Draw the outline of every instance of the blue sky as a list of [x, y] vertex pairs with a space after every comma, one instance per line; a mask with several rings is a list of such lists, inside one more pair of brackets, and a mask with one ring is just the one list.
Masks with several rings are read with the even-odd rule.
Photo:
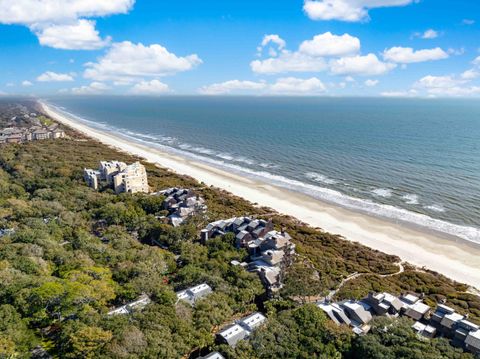
[[261, 0], [202, 0], [167, 1], [159, 0], [0, 0], [0, 93], [44, 95], [63, 94], [126, 94], [139, 95], [192, 94], [214, 95], [219, 94], [356, 96], [427, 96], [434, 97], [457, 96], [480, 96], [480, 5], [480, 1], [466, 0]]

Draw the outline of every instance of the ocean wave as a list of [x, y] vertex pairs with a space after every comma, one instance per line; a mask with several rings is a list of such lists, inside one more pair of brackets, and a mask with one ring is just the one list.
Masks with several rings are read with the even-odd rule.
[[309, 172], [305, 174], [306, 177], [314, 181], [326, 184], [328, 184], [332, 185], [337, 183], [337, 181], [326, 176], [315, 172]]
[[423, 207], [426, 209], [435, 212], [442, 213], [446, 211], [444, 207], [442, 205], [436, 204], [432, 204], [434, 205], [428, 205]]
[[378, 188], [371, 191], [375, 196], [379, 197], [388, 198], [392, 197], [392, 193], [393, 194], [391, 189], [379, 188]]
[[[117, 136], [126, 138], [155, 147], [162, 151], [186, 157], [209, 164], [218, 168], [226, 169], [232, 172], [275, 185], [287, 189], [305, 194], [317, 199], [341, 206], [345, 208], [396, 221], [400, 221], [461, 238], [468, 241], [480, 244], [480, 229], [475, 227], [458, 225], [442, 220], [433, 218], [428, 215], [414, 212], [391, 205], [381, 204], [367, 199], [363, 199], [346, 195], [336, 190], [310, 184], [265, 171], [250, 169], [227, 161], [232, 161], [234, 157], [226, 154], [217, 154], [217, 158], [221, 158], [225, 161], [192, 153], [186, 145], [184, 150], [127, 135], [109, 125], [109, 132], [114, 132]], [[95, 128], [105, 126], [96, 122], [86, 120], [60, 109], [60, 112], [88, 125]], [[437, 205], [432, 205], [425, 208], [433, 211], [444, 208]]]
[[402, 199], [408, 204], [415, 205], [419, 204], [419, 196], [415, 194], [407, 194], [403, 196], [402, 195]]

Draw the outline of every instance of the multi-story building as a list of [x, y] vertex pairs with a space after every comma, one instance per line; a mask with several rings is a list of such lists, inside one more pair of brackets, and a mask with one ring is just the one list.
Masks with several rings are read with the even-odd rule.
[[84, 176], [85, 180], [89, 186], [95, 189], [98, 189], [101, 182], [105, 182], [114, 189], [117, 194], [122, 193], [136, 193], [141, 192], [148, 193], [150, 189], [148, 185], [147, 175], [145, 167], [140, 163], [138, 162], [128, 165], [123, 162], [115, 161], [101, 161], [98, 170], [88, 169], [84, 169]]
[[148, 183], [146, 169], [140, 162], [136, 162], [128, 166], [120, 172], [113, 177], [113, 181], [114, 189], [117, 194], [122, 193], [140, 193], [138, 192], [148, 193], [150, 190]]

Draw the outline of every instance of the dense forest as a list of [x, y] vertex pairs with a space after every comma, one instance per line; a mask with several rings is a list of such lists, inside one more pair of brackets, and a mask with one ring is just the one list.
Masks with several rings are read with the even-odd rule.
[[[370, 291], [386, 290], [396, 294], [408, 291], [425, 294], [425, 302], [433, 305], [442, 299], [477, 322], [480, 317], [480, 298], [467, 292], [467, 286], [453, 282], [443, 276], [407, 265], [403, 273], [386, 277], [397, 272], [399, 259], [307, 226], [293, 219], [254, 205], [232, 195], [145, 162], [150, 185], [154, 191], [174, 186], [192, 188], [207, 200], [207, 214], [192, 218], [180, 227], [175, 228], [156, 219], [162, 212], [162, 196], [115, 194], [108, 189], [97, 192], [87, 187], [82, 178], [83, 168], [95, 168], [100, 160], [120, 160], [131, 163], [137, 159], [68, 130], [70, 138], [0, 146], [0, 229], [13, 229], [0, 237], [0, 358], [28, 358], [43, 350], [58, 358], [194, 358], [216, 349], [228, 358], [470, 358], [470, 354], [454, 348], [445, 339], [421, 340], [409, 329], [412, 323], [407, 319], [391, 321], [382, 317], [376, 320], [370, 335], [357, 337], [347, 328], [335, 326], [314, 304], [307, 304], [310, 296], [324, 295], [352, 273], [362, 273], [337, 292], [338, 299], [363, 297]], [[229, 263], [233, 260], [244, 260], [247, 252], [236, 249], [230, 235], [209, 241], [205, 246], [199, 243], [199, 230], [209, 221], [241, 215], [249, 215], [272, 220], [277, 228], [287, 228], [297, 247], [297, 258], [287, 273], [284, 287], [278, 298], [268, 299], [258, 276]], [[233, 320], [257, 310], [267, 314], [268, 322], [247, 340], [233, 348], [215, 343], [214, 333]], [[181, 302], [177, 304], [175, 292], [206, 281], [215, 292], [192, 306]], [[153, 302], [142, 310], [126, 316], [108, 316], [107, 311], [136, 299], [143, 294], [149, 295]]]

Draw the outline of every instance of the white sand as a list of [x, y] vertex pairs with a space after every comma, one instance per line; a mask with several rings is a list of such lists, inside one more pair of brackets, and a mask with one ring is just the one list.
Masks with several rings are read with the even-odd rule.
[[331, 233], [340, 234], [348, 240], [355, 241], [389, 254], [397, 255], [402, 259], [420, 267], [424, 266], [447, 276], [457, 281], [480, 288], [480, 246], [475, 247], [460, 239], [456, 240], [373, 217], [328, 204], [301, 194], [229, 173], [213, 167], [125, 140], [109, 133], [90, 128], [82, 123], [73, 121], [43, 104], [45, 112], [57, 121], [105, 144], [138, 156], [183, 175], [188, 175], [206, 184], [221, 188], [255, 203], [272, 208], [281, 213], [293, 216], [314, 227], [319, 227]]

